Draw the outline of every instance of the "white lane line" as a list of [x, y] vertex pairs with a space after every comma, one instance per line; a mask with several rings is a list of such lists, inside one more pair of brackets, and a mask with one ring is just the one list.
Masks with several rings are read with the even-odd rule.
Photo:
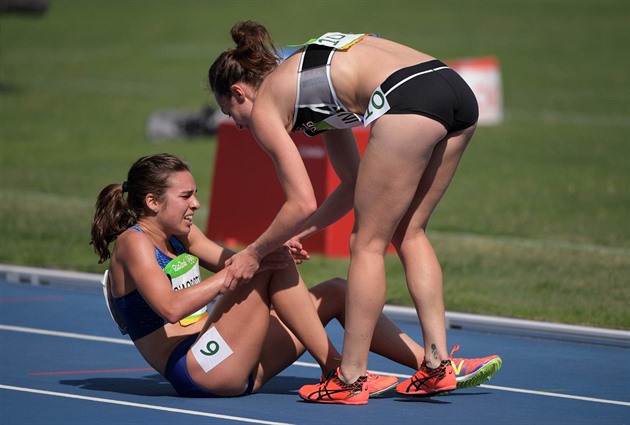
[[81, 334], [55, 331], [32, 328], [0, 324], [0, 330], [14, 331], [19, 332], [51, 336], [55, 336], [76, 339], [95, 341], [104, 342], [127, 345], [133, 345], [133, 342], [129, 340], [118, 338], [101, 337], [92, 335]]
[[293, 425], [288, 423], [278, 422], [274, 422], [235, 416], [224, 415], [198, 411], [165, 407], [161, 406], [110, 399], [84, 396], [73, 394], [58, 392], [39, 390], [30, 388], [18, 387], [0, 384], [0, 389], [52, 396], [109, 404], [147, 409], [198, 416], [229, 420], [248, 423], [271, 425]]
[[608, 404], [618, 405], [623, 406], [630, 407], [630, 402], [626, 402], [613, 400], [602, 399], [589, 397], [569, 395], [563, 394], [546, 392], [507, 387], [502, 387], [484, 384], [480, 385], [480, 387], [491, 389], [528, 394], [537, 395], [541, 395], [551, 397], [562, 398], [576, 400], [585, 401]]
[[[81, 334], [52, 331], [40, 329], [6, 325], [0, 324], [0, 330], [21, 332], [78, 339], [121, 344], [132, 345], [131, 341], [118, 338], [110, 338]], [[607, 404], [611, 404], [630, 407], [630, 402], [604, 399], [556, 393], [499, 386], [483, 384], [478, 387], [501, 391], [514, 392], [549, 397], [553, 397]], [[386, 375], [390, 375], [406, 379], [410, 375], [394, 373], [384, 371], [375, 371], [371, 370], [370, 372]], [[320, 368], [317, 364], [305, 362], [297, 361], [292, 364], [299, 367]]]

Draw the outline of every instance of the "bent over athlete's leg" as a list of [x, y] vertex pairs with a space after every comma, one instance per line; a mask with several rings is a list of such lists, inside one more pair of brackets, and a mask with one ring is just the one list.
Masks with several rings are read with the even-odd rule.
[[426, 349], [425, 360], [430, 367], [437, 367], [441, 360], [448, 358], [445, 341], [445, 330], [441, 267], [425, 232], [430, 216], [445, 192], [454, 175], [461, 157], [475, 129], [474, 125], [467, 130], [449, 136], [440, 142], [433, 151], [430, 161], [423, 175], [407, 213], [398, 226], [393, 241], [405, 270], [408, 287], [420, 319]]
[[445, 310], [443, 301], [442, 272], [439, 262], [425, 232], [430, 217], [452, 179], [460, 159], [475, 129], [474, 125], [464, 131], [450, 135], [438, 144], [434, 150], [429, 164], [421, 180], [409, 210], [399, 225], [393, 241], [396, 247], [405, 270], [408, 287], [416, 308], [421, 325], [426, 349], [425, 361], [419, 370], [410, 378], [400, 383], [397, 388], [398, 393], [409, 395], [430, 395], [452, 390], [456, 388], [456, 378], [446, 348]]
[[[395, 230], [411, 204], [424, 171], [428, 165], [435, 145], [444, 138], [446, 132], [443, 126], [434, 120], [419, 115], [384, 115], [373, 124], [370, 138], [361, 162], [355, 194], [355, 208], [356, 232], [351, 239], [351, 259], [348, 277], [348, 296], [346, 306], [346, 323], [341, 370], [342, 380], [352, 382], [365, 372], [367, 365], [367, 354], [377, 320], [384, 306], [386, 286], [384, 263], [384, 256]], [[446, 352], [445, 340], [440, 342]]]

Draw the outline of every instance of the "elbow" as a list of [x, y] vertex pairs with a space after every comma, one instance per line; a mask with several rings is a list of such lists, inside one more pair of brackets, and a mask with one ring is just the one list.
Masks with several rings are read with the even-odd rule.
[[352, 179], [348, 179], [347, 181], [343, 183], [346, 188], [349, 194], [353, 196], [355, 192], [357, 181], [357, 177], [355, 174]]
[[183, 318], [183, 316], [173, 311], [167, 311], [162, 314], [163, 319], [169, 323], [173, 324], [176, 323]]
[[168, 306], [164, 306], [159, 313], [162, 318], [166, 321], [172, 324], [176, 323], [185, 317], [186, 317], [186, 313], [182, 307], [183, 306], [172, 305]]
[[355, 200], [354, 199], [355, 190], [356, 186], [356, 179], [342, 183], [342, 190], [344, 191], [345, 199], [349, 199], [351, 201]]
[[303, 219], [307, 219], [313, 214], [314, 214], [318, 207], [315, 197], [312, 198], [299, 203], [297, 206], [299, 216], [305, 218]]
[[356, 180], [347, 180], [349, 181], [344, 181], [340, 184], [339, 189], [340, 193], [340, 197], [343, 201], [346, 210], [349, 211], [353, 208], [354, 204], [354, 196], [355, 192]]
[[316, 211], [318, 207], [316, 198], [314, 194], [303, 194], [299, 196], [289, 196], [286, 201], [284, 208], [294, 217], [298, 217], [303, 220], [307, 219]]

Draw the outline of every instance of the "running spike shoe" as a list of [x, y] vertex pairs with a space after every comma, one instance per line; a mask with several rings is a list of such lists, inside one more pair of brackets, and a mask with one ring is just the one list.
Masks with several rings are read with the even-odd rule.
[[498, 372], [502, 365], [502, 359], [497, 355], [493, 355], [481, 358], [475, 358], [471, 359], [463, 358], [453, 358], [454, 353], [460, 348], [459, 345], [455, 345], [450, 354], [452, 366], [456, 376], [457, 386], [458, 389], [472, 388], [480, 385], [489, 380], [492, 376]]
[[450, 360], [443, 360], [437, 368], [431, 370], [424, 361], [419, 370], [412, 376], [398, 385], [396, 390], [399, 394], [411, 396], [431, 396], [456, 389], [457, 385], [455, 375]]
[[360, 405], [367, 404], [369, 396], [367, 380], [367, 376], [361, 376], [353, 384], [347, 384], [339, 378], [339, 368], [321, 383], [305, 385], [298, 391], [299, 396], [303, 399], [310, 402], [327, 403], [354, 405]]
[[[375, 373], [366, 372], [366, 379], [368, 388], [368, 392], [370, 397], [377, 396], [389, 390], [394, 388], [398, 383], [398, 378], [392, 376], [373, 374]], [[328, 379], [323, 374], [320, 378], [320, 384], [324, 383]]]
[[368, 372], [366, 374], [366, 378], [369, 396], [370, 397], [377, 396], [395, 387], [398, 383], [398, 379], [393, 376], [387, 376], [375, 374]]

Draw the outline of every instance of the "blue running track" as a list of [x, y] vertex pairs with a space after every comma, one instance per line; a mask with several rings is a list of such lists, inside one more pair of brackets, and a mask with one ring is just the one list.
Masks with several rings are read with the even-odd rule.
[[[84, 274], [67, 274], [47, 276], [46, 272], [20, 271], [0, 266], [0, 424], [91, 424], [149, 424], [318, 424], [528, 424], [630, 424], [630, 332], [575, 328], [548, 329], [548, 324], [527, 323], [514, 326], [499, 319], [480, 325], [473, 316], [464, 320], [453, 315], [448, 332], [449, 345], [460, 344], [459, 357], [478, 357], [496, 353], [503, 358], [503, 367], [493, 379], [480, 387], [427, 399], [404, 399], [393, 391], [371, 400], [367, 406], [320, 405], [302, 402], [295, 392], [301, 385], [319, 380], [320, 372], [312, 358], [306, 355], [270, 382], [261, 393], [246, 397], [222, 399], [188, 399], [177, 397], [167, 382], [147, 365], [128, 340], [117, 332], [104, 305], [97, 277]], [[371, 370], [407, 378], [413, 371], [374, 354], [368, 363]], [[390, 315], [409, 335], [419, 338], [419, 325], [402, 309], [393, 309]], [[327, 328], [334, 343], [340, 348], [343, 335], [341, 328], [335, 324]]]

